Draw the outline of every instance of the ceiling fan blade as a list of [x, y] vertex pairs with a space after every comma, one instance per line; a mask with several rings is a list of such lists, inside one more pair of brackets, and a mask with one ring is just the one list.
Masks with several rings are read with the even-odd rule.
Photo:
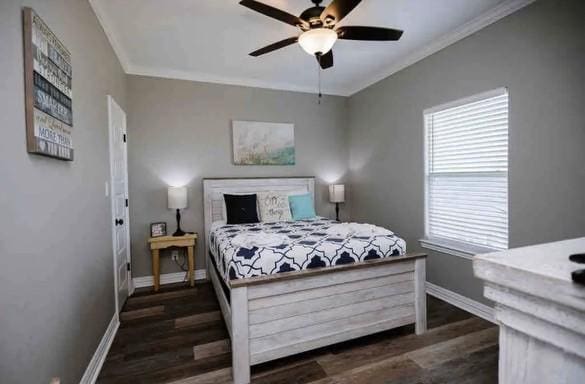
[[378, 41], [395, 41], [399, 40], [403, 33], [403, 31], [395, 29], [375, 27], [353, 26], [342, 26], [336, 30], [340, 39], [351, 40]]
[[267, 16], [278, 20], [294, 26], [299, 26], [310, 27], [308, 23], [298, 17], [273, 7], [254, 0], [243, 0], [238, 3], [244, 6], [255, 11], [263, 14]]
[[273, 51], [274, 51], [295, 43], [298, 41], [298, 37], [291, 37], [269, 45], [260, 49], [256, 50], [248, 55], [256, 57]]
[[331, 49], [329, 52], [323, 55], [317, 56], [316, 57], [322, 69], [327, 69], [333, 67], [334, 62], [333, 61], [333, 52]]
[[356, 7], [362, 0], [333, 0], [323, 11], [320, 18], [324, 21], [328, 19], [333, 19], [334, 23], [338, 23], [340, 21]]

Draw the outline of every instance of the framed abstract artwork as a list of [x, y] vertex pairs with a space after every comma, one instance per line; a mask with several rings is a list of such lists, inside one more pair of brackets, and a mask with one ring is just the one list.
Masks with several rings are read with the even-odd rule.
[[233, 137], [233, 144], [234, 164], [239, 165], [295, 165], [294, 124], [284, 123], [255, 122], [247, 121], [237, 121], [232, 121]]

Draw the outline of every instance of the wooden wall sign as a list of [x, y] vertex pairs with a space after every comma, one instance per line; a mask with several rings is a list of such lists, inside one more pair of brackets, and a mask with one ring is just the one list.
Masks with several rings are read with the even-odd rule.
[[71, 54], [34, 11], [27, 7], [23, 9], [24, 24], [25, 108], [26, 118], [27, 152], [72, 161], [74, 156], [74, 150], [71, 136], [73, 124], [72, 105], [72, 77]]

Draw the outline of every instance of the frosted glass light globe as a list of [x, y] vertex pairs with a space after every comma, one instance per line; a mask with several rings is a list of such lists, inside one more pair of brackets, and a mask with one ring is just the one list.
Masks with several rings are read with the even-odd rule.
[[331, 29], [325, 28], [317, 28], [315, 29], [309, 30], [301, 34], [298, 40], [300, 45], [308, 54], [313, 55], [318, 53], [325, 54], [330, 51], [337, 40], [338, 37], [336, 32]]

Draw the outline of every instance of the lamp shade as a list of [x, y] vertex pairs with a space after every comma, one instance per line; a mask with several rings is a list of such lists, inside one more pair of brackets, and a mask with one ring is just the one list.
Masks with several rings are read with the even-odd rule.
[[318, 53], [325, 54], [330, 51], [337, 40], [338, 37], [336, 32], [331, 29], [325, 28], [315, 28], [302, 33], [297, 41], [303, 49], [310, 55], [314, 55]]
[[182, 209], [188, 207], [187, 192], [187, 187], [168, 187], [168, 209]]
[[330, 185], [329, 188], [329, 198], [331, 203], [343, 203], [345, 200], [345, 186], [342, 184], [337, 184], [335, 185]]

